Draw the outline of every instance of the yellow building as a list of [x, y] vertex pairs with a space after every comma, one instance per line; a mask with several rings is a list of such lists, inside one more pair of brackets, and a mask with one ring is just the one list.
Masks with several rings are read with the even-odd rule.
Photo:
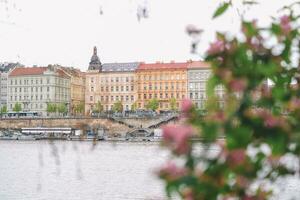
[[[74, 115], [79, 112], [84, 113], [85, 99], [85, 73], [80, 71], [81, 70], [69, 67], [58, 67], [61, 68], [70, 78], [70, 93], [71, 97], [70, 106], [71, 115]], [[79, 107], [81, 107], [82, 108], [78, 110]]]
[[157, 99], [159, 102], [159, 106], [158, 110], [169, 110], [173, 108], [177, 109], [180, 107], [181, 101], [187, 97], [187, 71], [188, 63], [173, 63], [175, 62], [168, 63], [164, 63], [156, 62], [158, 63], [147, 64], [143, 63], [139, 65], [136, 73], [137, 79], [137, 84], [138, 108], [145, 109], [148, 102], [152, 99]]

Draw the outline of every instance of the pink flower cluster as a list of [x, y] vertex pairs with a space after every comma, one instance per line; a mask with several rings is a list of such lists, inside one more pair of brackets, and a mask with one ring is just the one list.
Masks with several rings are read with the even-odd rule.
[[231, 80], [229, 83], [229, 86], [232, 91], [237, 92], [242, 92], [247, 86], [247, 82], [243, 79], [233, 79], [235, 80]]
[[211, 55], [218, 54], [224, 51], [225, 49], [225, 45], [224, 41], [220, 40], [218, 40], [210, 44], [210, 46], [207, 52], [207, 54]]
[[289, 34], [290, 33], [292, 29], [291, 24], [290, 17], [286, 15], [285, 15], [281, 17], [280, 20], [280, 25], [281, 29], [285, 35]]
[[182, 112], [187, 113], [191, 111], [193, 107], [193, 104], [191, 100], [189, 99], [185, 99], [182, 101], [181, 108]]
[[170, 180], [175, 180], [185, 175], [186, 173], [186, 169], [184, 168], [179, 167], [174, 163], [170, 161], [169, 161], [160, 169], [158, 173], [161, 177], [165, 177]]
[[229, 162], [231, 164], [235, 166], [237, 165], [241, 165], [246, 159], [246, 154], [245, 149], [234, 149], [236, 150], [231, 150], [233, 151], [228, 152], [227, 159]]
[[168, 125], [164, 127], [163, 128], [163, 143], [170, 147], [173, 151], [174, 152], [179, 155], [188, 153], [190, 150], [189, 140], [190, 138], [193, 134], [193, 130], [191, 126], [181, 125], [182, 126], [176, 125]]

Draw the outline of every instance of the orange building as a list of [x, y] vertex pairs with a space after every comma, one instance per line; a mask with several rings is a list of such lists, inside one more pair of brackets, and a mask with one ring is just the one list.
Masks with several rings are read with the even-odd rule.
[[188, 63], [177, 63], [173, 62], [169, 63], [164, 63], [156, 62], [158, 63], [146, 64], [144, 63], [140, 64], [136, 71], [137, 87], [137, 98], [138, 108], [145, 109], [147, 104], [149, 100], [153, 99], [157, 99], [159, 102], [159, 106], [158, 110], [171, 110], [171, 99], [174, 99], [176, 108], [179, 108], [181, 101], [187, 97], [187, 73]]

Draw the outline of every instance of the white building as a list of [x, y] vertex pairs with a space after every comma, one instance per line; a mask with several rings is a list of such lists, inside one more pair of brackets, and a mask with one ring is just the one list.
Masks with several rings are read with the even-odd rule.
[[6, 72], [0, 72], [0, 110], [3, 106], [7, 106], [7, 85], [8, 73]]
[[58, 105], [61, 104], [65, 104], [69, 109], [70, 103], [70, 77], [65, 74], [63, 70], [50, 66], [48, 67], [18, 67], [14, 69], [9, 73], [8, 80], [8, 98], [7, 103], [8, 107], [8, 111], [12, 111], [16, 103], [21, 103], [22, 111], [27, 112], [38, 112], [42, 116], [47, 116], [47, 104], [49, 103]]
[[[197, 108], [204, 109], [207, 99], [207, 94], [206, 90], [207, 82], [209, 79], [211, 75], [211, 71], [210, 66], [208, 63], [202, 62], [198, 61], [200, 62], [191, 62], [188, 67], [188, 98], [191, 99]], [[224, 105], [224, 88], [222, 87], [218, 87], [215, 89], [215, 93], [219, 100], [219, 104], [222, 108]]]

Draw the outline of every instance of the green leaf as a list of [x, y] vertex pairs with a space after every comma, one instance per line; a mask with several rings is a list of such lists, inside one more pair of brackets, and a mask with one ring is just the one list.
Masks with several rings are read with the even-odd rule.
[[223, 14], [229, 7], [230, 3], [224, 3], [220, 5], [215, 12], [213, 16], [213, 19]]

